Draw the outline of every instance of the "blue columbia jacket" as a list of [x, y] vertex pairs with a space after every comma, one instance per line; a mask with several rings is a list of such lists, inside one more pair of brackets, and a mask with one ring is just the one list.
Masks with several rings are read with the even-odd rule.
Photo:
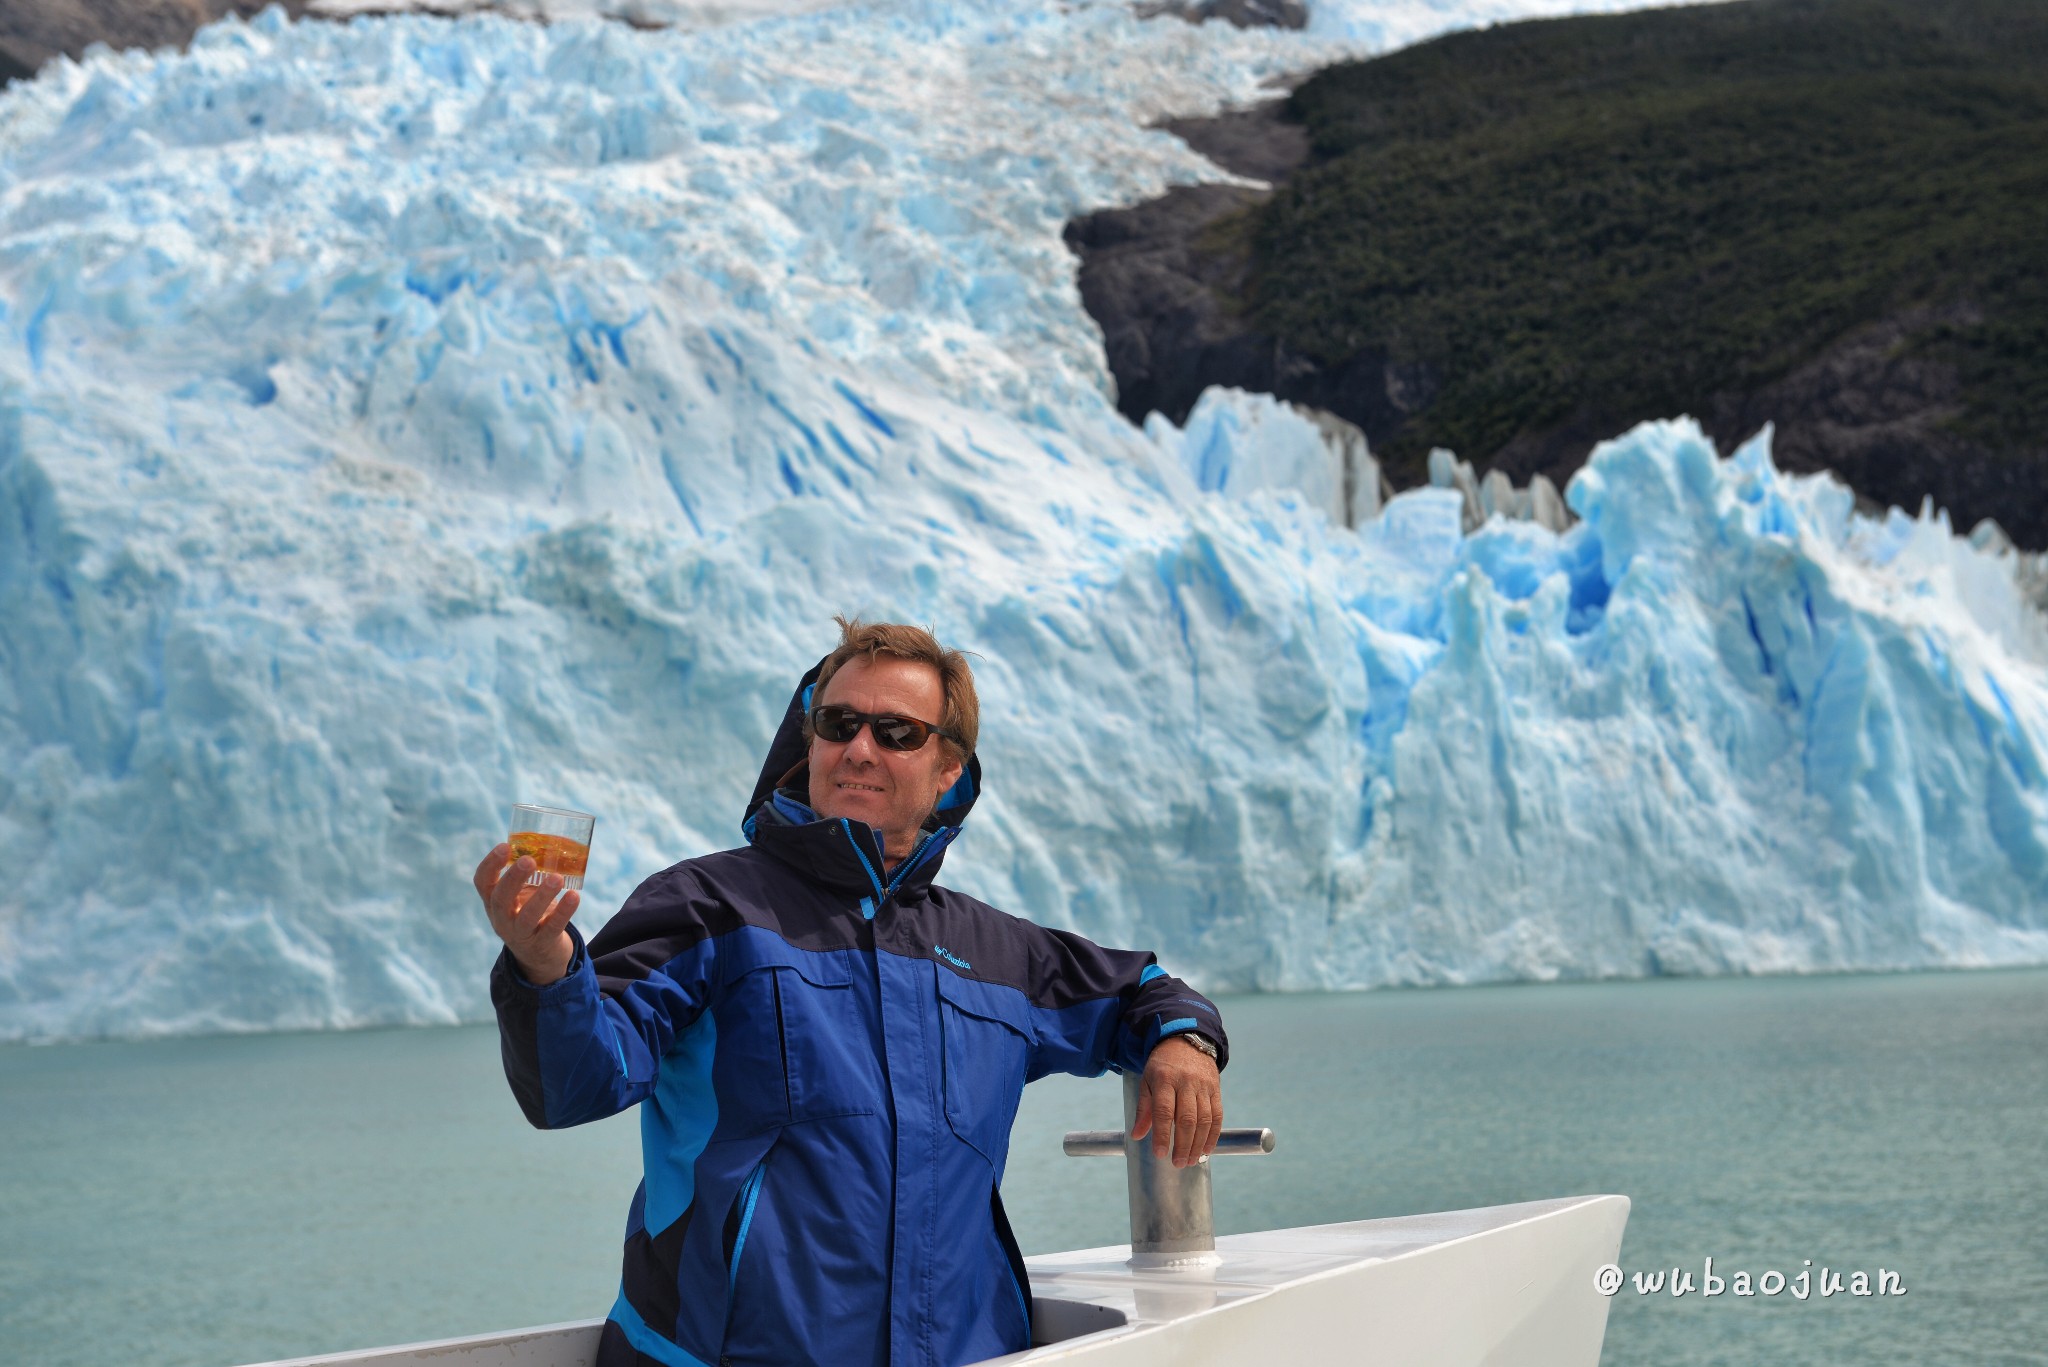
[[998, 1193], [1023, 1084], [1052, 1072], [1137, 1071], [1161, 1037], [1196, 1029], [1228, 1051], [1217, 1010], [1141, 952], [1116, 951], [1008, 915], [931, 881], [977, 795], [981, 770], [973, 760], [907, 859], [885, 878], [877, 832], [860, 822], [818, 818], [808, 809], [801, 718], [816, 668], [793, 695], [744, 821], [747, 846], [683, 862], [647, 879], [555, 984], [535, 989], [502, 954], [491, 978], [507, 1076], [528, 1120], [543, 1129], [582, 1124], [640, 1104], [645, 1177], [628, 1211], [621, 1290], [604, 1330], [599, 1367], [740, 1367], [744, 1364], [952, 1367], [1029, 1347], [1028, 1281]]

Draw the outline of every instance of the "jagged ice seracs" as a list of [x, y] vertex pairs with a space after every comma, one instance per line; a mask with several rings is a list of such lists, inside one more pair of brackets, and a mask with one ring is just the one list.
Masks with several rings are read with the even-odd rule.
[[1070, 216], [1224, 174], [1147, 122], [1257, 99], [1270, 77], [1465, 24], [1562, 5], [1321, 6], [1305, 34], [1140, 19], [1120, 5], [929, 2], [823, 9], [664, 32], [486, 16], [217, 24], [183, 54], [97, 53], [0, 94], [0, 849], [0, 1040], [478, 1019], [494, 942], [467, 881], [518, 799], [577, 805], [600, 815], [585, 926], [670, 861], [737, 843], [741, 804], [794, 676], [833, 643], [833, 611], [915, 619], [979, 654], [988, 792], [944, 877], [1011, 910], [1158, 954], [1210, 989], [1294, 989], [1670, 973], [1789, 972], [2048, 962], [2048, 644], [2011, 552], [1958, 539], [1938, 511], [1868, 519], [1838, 483], [1776, 472], [1765, 434], [1724, 460], [1689, 422], [1648, 425], [1603, 446], [1568, 490], [1568, 531], [1494, 518], [1467, 534], [1455, 491], [1411, 490], [1351, 529], [1310, 419], [1264, 397], [1213, 391], [1185, 428], [1123, 421], [1059, 231]]

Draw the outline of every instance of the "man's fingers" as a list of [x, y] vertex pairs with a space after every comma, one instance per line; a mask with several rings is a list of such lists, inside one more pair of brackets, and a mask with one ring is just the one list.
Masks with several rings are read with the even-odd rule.
[[1130, 1137], [1134, 1141], [1143, 1140], [1152, 1126], [1152, 1108], [1149, 1087], [1140, 1086], [1135, 1115]]
[[559, 875], [547, 874], [537, 886], [522, 890], [532, 894], [521, 899], [515, 913], [515, 923], [521, 937], [530, 941], [541, 934], [548, 913], [562, 894], [563, 880]]
[[1206, 1118], [1201, 1113], [1199, 1089], [1190, 1083], [1181, 1089], [1178, 1113], [1182, 1121], [1177, 1126], [1173, 1144], [1174, 1162], [1177, 1167], [1185, 1167], [1194, 1161], [1198, 1153], [1197, 1145], [1206, 1127]]
[[487, 906], [492, 892], [503, 869], [509, 861], [510, 849], [509, 844], [501, 842], [488, 853], [478, 865], [473, 876], [473, 885]]
[[485, 898], [487, 907], [495, 917], [509, 917], [514, 909], [518, 889], [524, 882], [524, 874], [518, 870], [525, 859], [510, 859], [510, 849], [506, 847], [508, 861], [499, 867], [490, 882]]
[[1184, 1118], [1179, 1112], [1176, 1091], [1171, 1083], [1163, 1080], [1152, 1084], [1146, 1089], [1152, 1093], [1154, 1124], [1152, 1138], [1154, 1158], [1164, 1159], [1169, 1157], [1178, 1130], [1184, 1122]]
[[536, 940], [548, 939], [559, 933], [572, 917], [580, 902], [580, 894], [574, 890], [562, 891], [552, 907], [533, 924], [532, 933]]
[[1213, 1082], [1204, 1087], [1207, 1103], [1207, 1114], [1208, 1122], [1203, 1135], [1200, 1153], [1206, 1156], [1213, 1153], [1218, 1145], [1223, 1125], [1223, 1111], [1220, 1087]]
[[522, 906], [522, 894], [527, 888], [527, 880], [535, 870], [535, 862], [529, 857], [523, 856], [513, 862], [500, 873], [487, 900], [487, 906], [494, 924], [501, 935], [513, 924]]

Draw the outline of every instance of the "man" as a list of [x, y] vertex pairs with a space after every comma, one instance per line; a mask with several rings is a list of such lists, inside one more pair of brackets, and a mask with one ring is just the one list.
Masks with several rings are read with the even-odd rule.
[[832, 1364], [955, 1367], [1029, 1346], [1029, 1286], [998, 1193], [1022, 1085], [1049, 1072], [1143, 1071], [1144, 1090], [1133, 1133], [1182, 1166], [1212, 1151], [1223, 1120], [1218, 1075], [1228, 1047], [1216, 1009], [1139, 952], [1116, 951], [1012, 917], [931, 881], [979, 792], [978, 705], [965, 659], [916, 627], [841, 621], [842, 643], [801, 681], [770, 750], [743, 826], [748, 845], [681, 863], [645, 881], [586, 949], [570, 920], [579, 899], [556, 879], [528, 889], [533, 863], [497, 846], [476, 869], [475, 883], [505, 948], [491, 977], [508, 1079], [527, 1117], [539, 1128], [580, 1124], [640, 1103], [645, 1175], [628, 1217], [621, 1291], [603, 1331], [599, 1367]]

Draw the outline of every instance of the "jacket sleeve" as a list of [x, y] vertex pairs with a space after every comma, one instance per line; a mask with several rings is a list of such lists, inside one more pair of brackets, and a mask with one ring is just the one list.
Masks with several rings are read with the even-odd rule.
[[575, 947], [567, 975], [539, 988], [524, 978], [508, 951], [502, 951], [490, 977], [507, 1080], [527, 1119], [538, 1128], [560, 1128], [607, 1117], [641, 1101], [653, 1091], [661, 1060], [677, 1037], [693, 1025], [709, 1003], [717, 943], [707, 908], [686, 871], [680, 865], [646, 880], [588, 946], [573, 923], [568, 927]]
[[1199, 1033], [1217, 1046], [1219, 1066], [1228, 1065], [1229, 1045], [1216, 1005], [1161, 968], [1151, 952], [1107, 949], [1073, 933], [1032, 926], [1037, 935], [1033, 956], [1037, 1044], [1030, 1078], [1061, 1071], [1092, 1077], [1107, 1068], [1140, 1073], [1150, 1052], [1163, 1038], [1182, 1033]]

